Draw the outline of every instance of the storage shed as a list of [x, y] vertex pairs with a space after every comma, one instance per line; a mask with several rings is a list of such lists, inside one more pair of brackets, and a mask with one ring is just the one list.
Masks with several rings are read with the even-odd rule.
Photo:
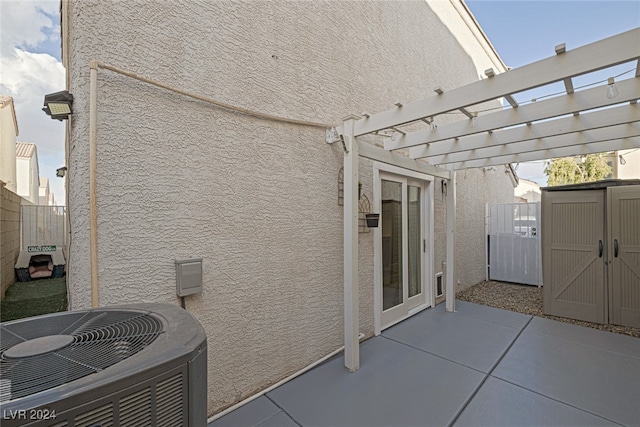
[[544, 294], [544, 313], [598, 323], [640, 327], [640, 180], [606, 180], [597, 182], [542, 188], [542, 259]]

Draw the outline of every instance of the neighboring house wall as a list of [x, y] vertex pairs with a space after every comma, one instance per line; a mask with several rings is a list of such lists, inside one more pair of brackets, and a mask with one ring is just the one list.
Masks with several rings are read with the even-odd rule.
[[515, 188], [514, 192], [515, 198], [521, 200], [525, 200], [529, 203], [540, 202], [541, 200], [541, 193], [540, 186], [536, 182], [520, 178], [518, 186]]
[[[635, 149], [633, 150], [625, 150], [617, 152], [616, 172], [617, 174], [616, 178], [621, 179], [640, 179], [640, 149]], [[621, 164], [620, 157], [621, 154], [623, 156], [623, 160], [625, 164]]]
[[0, 185], [0, 286], [1, 294], [3, 299], [7, 289], [15, 282], [15, 273], [14, 269], [20, 250], [20, 205], [29, 203], [13, 192]]
[[16, 142], [16, 164], [17, 194], [34, 204], [38, 204], [39, 194], [39, 169], [36, 145], [31, 143]]
[[52, 195], [50, 192], [49, 181], [46, 177], [39, 177], [39, 192], [38, 205], [49, 205], [49, 201]]
[[[343, 345], [343, 207], [337, 204], [338, 172], [344, 163], [341, 144], [326, 145], [324, 129], [279, 123], [227, 111], [141, 83], [112, 72], [100, 70], [97, 95], [98, 270], [101, 305], [148, 301], [180, 303], [175, 294], [175, 259], [203, 257], [204, 293], [186, 299], [186, 308], [202, 322], [209, 339], [209, 412], [220, 410], [272, 384]], [[63, 15], [71, 19], [63, 32], [69, 89], [74, 95], [74, 116], [69, 128], [68, 150], [71, 245], [68, 272], [72, 309], [90, 307], [89, 212], [89, 96], [88, 63], [96, 59], [219, 101], [278, 116], [335, 124], [351, 113], [386, 110], [399, 100], [408, 102], [434, 95], [433, 88], [450, 89], [475, 81], [485, 64], [472, 61], [469, 50], [484, 58], [488, 55], [463, 21], [444, 24], [427, 2], [270, 2], [267, 7], [261, 2], [108, 2], [96, 1], [63, 2]], [[511, 202], [514, 187], [502, 171], [492, 174], [476, 170], [458, 172], [457, 279], [466, 286], [484, 279], [484, 203]], [[373, 335], [373, 233], [360, 234], [360, 326], [367, 337]], [[440, 271], [444, 257], [444, 208], [436, 179], [434, 207], [436, 222], [435, 272]], [[362, 159], [359, 170], [364, 193], [372, 200], [372, 162]], [[456, 118], [443, 115], [436, 118], [440, 125]]]
[[485, 70], [492, 68], [497, 73], [506, 71], [506, 67], [499, 57], [497, 56], [490, 41], [463, 1], [437, 1], [427, 1], [430, 7], [436, 14], [441, 21], [456, 38], [460, 44], [460, 46], [471, 59], [476, 68], [477, 78], [481, 79], [485, 78]]
[[11, 97], [0, 95], [0, 181], [4, 182], [8, 190], [15, 192], [17, 191], [16, 182], [16, 137], [19, 133], [13, 100]]

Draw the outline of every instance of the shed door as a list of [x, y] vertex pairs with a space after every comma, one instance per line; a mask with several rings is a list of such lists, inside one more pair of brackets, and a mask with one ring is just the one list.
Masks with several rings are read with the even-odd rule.
[[554, 315], [598, 323], [606, 323], [604, 258], [606, 260], [605, 227], [604, 217], [605, 205], [605, 191], [547, 191], [543, 192], [543, 205], [542, 225], [544, 305], [545, 314]]
[[614, 324], [635, 327], [640, 327], [640, 186], [609, 187], [608, 211], [610, 231], [609, 246], [611, 265], [609, 297], [610, 322]]

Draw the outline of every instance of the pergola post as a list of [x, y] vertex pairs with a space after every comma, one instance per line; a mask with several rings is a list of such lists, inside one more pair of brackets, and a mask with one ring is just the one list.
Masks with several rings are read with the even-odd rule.
[[359, 369], [359, 308], [358, 277], [359, 273], [358, 262], [358, 179], [359, 154], [358, 145], [354, 135], [355, 118], [350, 116], [343, 120], [344, 168], [344, 281], [344, 348], [345, 366], [349, 371], [353, 372]]
[[455, 312], [455, 262], [454, 258], [455, 240], [456, 204], [456, 186], [455, 171], [453, 167], [449, 167], [450, 173], [450, 177], [447, 181], [446, 204], [446, 300], [445, 307], [447, 312]]

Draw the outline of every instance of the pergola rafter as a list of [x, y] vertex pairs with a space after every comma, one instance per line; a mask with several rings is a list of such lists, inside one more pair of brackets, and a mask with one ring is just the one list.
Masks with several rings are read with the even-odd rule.
[[566, 118], [503, 130], [499, 130], [490, 134], [478, 134], [452, 141], [443, 141], [428, 147], [424, 146], [416, 147], [410, 150], [410, 158], [426, 158], [429, 163], [438, 165], [470, 160], [474, 158], [484, 158], [535, 151], [539, 151], [542, 148], [551, 149], [600, 141], [640, 135], [640, 123], [637, 119], [640, 115], [640, 107], [635, 103], [591, 113], [587, 115], [573, 116]]
[[619, 91], [619, 96], [613, 99], [606, 98], [602, 86], [575, 92], [571, 95], [560, 96], [520, 106], [516, 109], [509, 108], [482, 115], [475, 128], [471, 127], [469, 121], [463, 120], [440, 126], [434, 131], [428, 129], [405, 134], [393, 141], [389, 138], [384, 139], [384, 147], [388, 150], [394, 150], [422, 145], [472, 135], [522, 124], [545, 120], [576, 113], [614, 105], [625, 102], [631, 102], [640, 98], [640, 79], [634, 78], [621, 81], [616, 83]]
[[551, 153], [556, 149], [561, 157], [566, 157], [565, 151], [559, 151], [562, 149], [608, 141], [640, 136], [640, 121], [629, 124], [615, 126], [577, 133], [535, 140], [530, 142], [506, 145], [483, 149], [473, 150], [441, 156], [434, 158], [439, 164], [455, 164], [482, 159], [492, 159], [493, 164], [502, 164], [522, 162], [521, 155], [540, 152]]
[[562, 157], [581, 156], [598, 153], [613, 151], [626, 150], [640, 148], [640, 137], [626, 137], [628, 138], [597, 141], [587, 144], [574, 145], [555, 149], [547, 149], [514, 155], [472, 160], [458, 163], [453, 163], [451, 166], [456, 170], [460, 170], [472, 168], [480, 168], [507, 164], [505, 158], [513, 159], [513, 162], [526, 162], [555, 157]]

